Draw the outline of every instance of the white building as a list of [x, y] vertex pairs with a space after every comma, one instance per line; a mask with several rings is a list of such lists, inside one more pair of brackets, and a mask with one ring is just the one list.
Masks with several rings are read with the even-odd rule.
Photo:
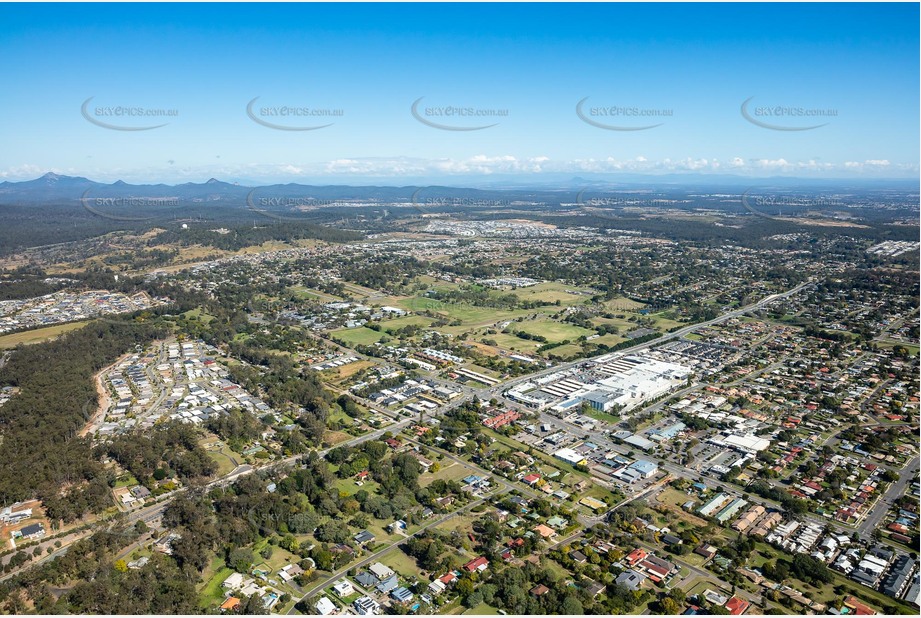
[[333, 585], [333, 589], [336, 594], [341, 598], [345, 598], [355, 593], [355, 589], [352, 584], [348, 580], [342, 579]]
[[353, 603], [353, 607], [357, 615], [379, 615], [381, 611], [380, 605], [373, 599], [367, 596], [362, 596]]
[[377, 562], [369, 566], [369, 571], [379, 580], [383, 580], [388, 578], [394, 574], [393, 570], [379, 562]]
[[331, 601], [327, 597], [323, 596], [316, 602], [314, 606], [318, 614], [325, 616], [333, 614], [337, 612], [337, 606]]
[[722, 439], [723, 443], [728, 446], [747, 453], [756, 453], [765, 450], [770, 447], [770, 441], [766, 439], [751, 435], [741, 436], [742, 435], [729, 434]]
[[568, 448], [562, 448], [553, 453], [553, 456], [574, 465], [578, 465], [585, 462], [585, 457], [572, 449]]

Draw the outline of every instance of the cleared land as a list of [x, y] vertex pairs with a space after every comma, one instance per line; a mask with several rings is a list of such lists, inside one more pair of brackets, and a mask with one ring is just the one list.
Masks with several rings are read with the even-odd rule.
[[65, 333], [81, 328], [90, 322], [89, 320], [57, 325], [0, 336], [0, 349], [9, 349], [21, 344], [33, 344], [49, 340], [57, 337]]
[[541, 335], [547, 338], [548, 342], [555, 343], [565, 340], [575, 341], [581, 336], [589, 336], [595, 334], [595, 332], [572, 324], [550, 320], [539, 320], [535, 321], [527, 321], [510, 325], [512, 329], [525, 332], [534, 335]]
[[331, 335], [346, 342], [351, 345], [369, 345], [380, 341], [387, 333], [380, 332], [364, 327], [349, 329], [342, 329], [331, 331]]

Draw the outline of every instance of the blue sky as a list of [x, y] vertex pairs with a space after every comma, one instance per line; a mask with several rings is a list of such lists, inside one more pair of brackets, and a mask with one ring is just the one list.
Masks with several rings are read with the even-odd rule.
[[[622, 4], [194, 5], [4, 5], [0, 5], [0, 57], [4, 57], [0, 165], [0, 179], [20, 180], [51, 171], [113, 181], [201, 181], [213, 176], [228, 180], [395, 183], [423, 178], [433, 182], [511, 177], [526, 179], [599, 174], [690, 172], [758, 176], [917, 178], [919, 171], [918, 4]], [[175, 116], [150, 118], [104, 115], [116, 106], [177, 111]], [[341, 111], [338, 116], [270, 116], [268, 107]], [[276, 130], [249, 118], [246, 105], [256, 97], [255, 118], [286, 127], [332, 125], [311, 131]], [[466, 117], [434, 115], [445, 108], [472, 109], [501, 116]], [[125, 128], [168, 124], [146, 131], [111, 130], [92, 121]], [[646, 130], [617, 130], [596, 127], [582, 118], [619, 129], [660, 125]], [[460, 129], [498, 123], [482, 130], [443, 130], [422, 121]], [[80, 108], [91, 97], [85, 118]]]

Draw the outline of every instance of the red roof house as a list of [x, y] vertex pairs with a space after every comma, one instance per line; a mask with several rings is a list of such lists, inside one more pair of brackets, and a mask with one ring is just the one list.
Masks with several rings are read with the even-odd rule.
[[738, 597], [733, 596], [726, 603], [724, 607], [729, 611], [731, 615], [741, 615], [747, 610], [750, 605], [751, 604], [747, 601]]

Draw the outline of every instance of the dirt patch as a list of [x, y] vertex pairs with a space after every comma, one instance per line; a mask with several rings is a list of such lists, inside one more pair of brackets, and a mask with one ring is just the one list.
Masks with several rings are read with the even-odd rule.
[[94, 377], [94, 384], [96, 388], [97, 396], [97, 407], [92, 416], [78, 434], [80, 437], [84, 437], [92, 430], [102, 422], [106, 413], [111, 405], [111, 398], [103, 380], [103, 375], [114, 367], [124, 359], [128, 355], [123, 355], [112, 364], [98, 372]]
[[344, 432], [334, 431], [327, 431], [324, 435], [323, 441], [325, 445], [333, 446], [353, 438], [351, 435]]

